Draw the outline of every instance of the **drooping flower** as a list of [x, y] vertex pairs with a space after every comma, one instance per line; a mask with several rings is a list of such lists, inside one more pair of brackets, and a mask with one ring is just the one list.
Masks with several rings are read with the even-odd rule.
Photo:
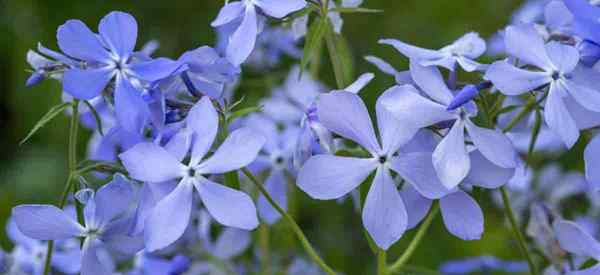
[[115, 80], [114, 102], [116, 114], [119, 124], [128, 131], [137, 132], [141, 131], [142, 125], [147, 116], [146, 104], [142, 96], [143, 82], [151, 83], [168, 77], [179, 68], [181, 64], [165, 58], [145, 60], [139, 60], [135, 58], [134, 52], [137, 36], [137, 23], [133, 17], [126, 13], [114, 11], [108, 14], [99, 22], [99, 35], [95, 34], [82, 22], [78, 20], [70, 20], [58, 28], [57, 34], [58, 44], [61, 50], [70, 57], [83, 62], [81, 67], [74, 67], [64, 72], [63, 87], [64, 91], [79, 99], [87, 100], [99, 96], [111, 81]]
[[533, 26], [527, 25], [506, 27], [505, 41], [508, 53], [526, 64], [539, 68], [542, 71], [530, 71], [516, 67], [506, 61], [499, 61], [492, 64], [486, 72], [485, 78], [490, 81], [504, 94], [513, 96], [522, 94], [549, 85], [549, 90], [545, 104], [544, 113], [544, 119], [549, 128], [560, 136], [567, 147], [571, 148], [579, 138], [579, 127], [564, 102], [572, 97], [581, 107], [594, 112], [600, 112], [600, 91], [594, 86], [598, 78], [596, 72], [582, 66], [578, 66], [579, 60], [579, 54], [576, 48], [556, 42], [545, 43], [537, 33]]
[[[135, 179], [153, 184], [169, 181], [178, 180], [177, 187], [167, 196], [159, 201], [145, 220], [144, 232], [147, 250], [152, 251], [166, 247], [181, 237], [189, 224], [192, 210], [194, 189], [196, 190], [209, 213], [221, 224], [248, 230], [254, 229], [258, 224], [255, 207], [249, 196], [244, 193], [214, 182], [209, 179], [210, 175], [221, 174], [244, 167], [253, 161], [265, 142], [265, 138], [249, 128], [243, 128], [233, 131], [212, 155], [205, 159], [217, 135], [219, 119], [216, 111], [208, 97], [203, 97], [190, 111], [186, 120], [186, 126], [170, 140], [164, 148], [154, 143], [140, 143], [119, 156], [131, 176]], [[190, 154], [189, 164], [182, 162]]]
[[468, 174], [471, 167], [471, 161], [466, 143], [465, 134], [465, 129], [474, 145], [484, 157], [499, 167], [509, 169], [517, 167], [517, 155], [510, 140], [497, 129], [490, 129], [479, 127], [470, 120], [476, 115], [471, 102], [458, 108], [452, 109], [455, 98], [450, 90], [446, 85], [439, 70], [434, 67], [427, 67], [420, 65], [416, 60], [410, 63], [413, 79], [430, 99], [422, 96], [412, 85], [397, 86], [388, 96], [382, 104], [392, 115], [407, 127], [417, 129], [435, 125], [442, 122], [453, 122], [452, 126], [448, 132], [436, 148], [433, 154], [433, 165], [438, 176], [447, 188], [455, 188]]
[[241, 0], [243, 1], [230, 2], [223, 7], [217, 17], [210, 25], [214, 27], [220, 27], [229, 24], [234, 24], [238, 27], [231, 33], [229, 38], [226, 52], [226, 56], [233, 65], [238, 66], [245, 62], [254, 49], [257, 37], [261, 29], [259, 22], [263, 14], [280, 19], [291, 13], [299, 10], [306, 6], [305, 0], [280, 0], [276, 1], [270, 0]]
[[486, 42], [476, 33], [472, 32], [466, 34], [451, 44], [438, 50], [426, 49], [410, 45], [395, 39], [382, 39], [378, 43], [392, 46], [398, 51], [410, 59], [416, 61], [423, 66], [440, 66], [446, 68], [451, 71], [455, 71], [457, 62], [466, 72], [476, 71], [485, 67], [473, 60], [486, 53]]
[[359, 96], [349, 92], [341, 91], [321, 95], [317, 104], [319, 120], [326, 128], [339, 135], [360, 144], [369, 154], [369, 158], [343, 157], [325, 154], [312, 156], [300, 170], [297, 180], [298, 186], [313, 198], [324, 200], [337, 199], [347, 194], [357, 187], [374, 171], [375, 175], [364, 205], [362, 216], [364, 226], [379, 247], [387, 249], [402, 236], [408, 225], [408, 220], [405, 205], [395, 185], [390, 169], [396, 172], [418, 190], [433, 198], [438, 198], [449, 192], [438, 180], [431, 162], [431, 154], [418, 152], [396, 155], [397, 150], [414, 136], [414, 132], [405, 129], [381, 105], [382, 97], [377, 104], [377, 115], [381, 144], [377, 139], [367, 109]]
[[117, 252], [127, 255], [132, 255], [139, 251], [143, 248], [143, 242], [141, 238], [129, 236], [130, 218], [127, 214], [134, 194], [131, 184], [121, 175], [116, 175], [113, 181], [102, 187], [91, 197], [87, 200], [84, 210], [84, 218], [85, 226], [78, 223], [75, 218], [55, 206], [47, 205], [21, 205], [13, 208], [13, 215], [18, 228], [24, 235], [37, 240], [66, 240], [74, 238], [84, 238], [83, 248], [82, 246], [81, 275], [100, 275], [111, 274], [112, 259], [106, 257], [108, 250]]

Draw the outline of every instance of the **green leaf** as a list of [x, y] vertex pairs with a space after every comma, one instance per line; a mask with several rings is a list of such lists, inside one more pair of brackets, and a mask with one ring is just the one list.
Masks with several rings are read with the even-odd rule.
[[224, 174], [224, 181], [225, 185], [231, 188], [238, 189], [240, 188], [240, 183], [237, 170], [233, 170], [235, 171], [228, 172]]
[[345, 13], [381, 13], [384, 11], [382, 10], [376, 9], [362, 8], [358, 7], [356, 8], [352, 8], [337, 7], [330, 10], [334, 12]]
[[346, 85], [348, 85], [353, 81], [354, 71], [354, 57], [352, 53], [351, 47], [349, 46], [348, 42], [342, 35], [335, 33], [336, 48], [338, 52], [338, 57], [342, 66], [343, 70], [342, 71]]
[[532, 157], [531, 156], [535, 148], [536, 143], [539, 135], [542, 123], [542, 116], [541, 112], [539, 108], [536, 108], [535, 115], [535, 120], [530, 141], [529, 143], [528, 152], [528, 157]]
[[261, 111], [262, 107], [260, 106], [251, 106], [253, 107], [249, 107], [238, 110], [233, 112], [228, 116], [227, 121], [230, 122], [231, 122], [238, 118], [246, 116], [252, 113], [259, 112]]
[[102, 122], [98, 112], [97, 111], [89, 101], [85, 100], [84, 101], [84, 102], [89, 109], [93, 115], [97, 126], [97, 129], [102, 136], [104, 136], [103, 128], [102, 126]]
[[316, 18], [309, 28], [306, 38], [303, 55], [300, 66], [301, 72], [300, 76], [301, 76], [309, 62], [318, 51], [322, 42], [324, 35], [326, 32], [328, 20], [324, 20], [320, 18]]
[[66, 109], [71, 106], [72, 106], [72, 102], [66, 102], [59, 105], [57, 105], [51, 108], [36, 124], [30, 131], [26, 137], [20, 142], [20, 145], [22, 145], [28, 141], [32, 136], [49, 122], [54, 119], [57, 115], [61, 113]]

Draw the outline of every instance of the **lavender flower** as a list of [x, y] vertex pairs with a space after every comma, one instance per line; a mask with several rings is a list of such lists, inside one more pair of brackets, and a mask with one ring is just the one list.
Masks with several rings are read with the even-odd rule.
[[[250, 129], [242, 128], [232, 132], [214, 153], [203, 161], [213, 144], [217, 134], [219, 117], [211, 102], [207, 97], [203, 97], [190, 111], [186, 120], [186, 125], [164, 148], [154, 143], [140, 143], [119, 156], [127, 170], [134, 179], [155, 184], [167, 181], [179, 180], [177, 187], [166, 197], [157, 203], [145, 222], [145, 235], [146, 247], [150, 252], [163, 248], [174, 242], [182, 236], [190, 221], [194, 188], [196, 189], [205, 207], [219, 223], [247, 230], [254, 229], [258, 224], [255, 207], [249, 196], [244, 193], [211, 181], [208, 177], [213, 174], [221, 174], [239, 169], [253, 162], [266, 139]], [[190, 163], [182, 163], [190, 151]]]

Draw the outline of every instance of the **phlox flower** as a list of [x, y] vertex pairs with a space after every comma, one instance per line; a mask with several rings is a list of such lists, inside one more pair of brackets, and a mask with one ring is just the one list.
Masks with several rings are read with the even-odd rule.
[[111, 182], [102, 187], [86, 201], [84, 211], [85, 226], [78, 223], [73, 216], [54, 206], [48, 205], [21, 205], [13, 208], [13, 215], [18, 228], [24, 235], [34, 239], [46, 241], [51, 240], [59, 241], [75, 238], [84, 238], [81, 257], [81, 275], [102, 275], [111, 274], [113, 263], [109, 255], [109, 251], [121, 253], [127, 255], [132, 255], [141, 250], [144, 244], [141, 238], [129, 236], [130, 223], [131, 219], [127, 214], [134, 194], [131, 184], [121, 175], [117, 175]]
[[[558, 220], [553, 223], [553, 228], [556, 234], [557, 239], [561, 247], [568, 252], [575, 254], [575, 255], [600, 260], [600, 243], [595, 239], [582, 227], [574, 222], [563, 220]], [[591, 275], [600, 273], [600, 264], [597, 264], [587, 269], [576, 271], [570, 271], [565, 274], [572, 275]]]
[[600, 91], [594, 86], [598, 79], [597, 73], [588, 68], [579, 65], [579, 54], [576, 48], [556, 42], [550, 42], [546, 44], [536, 31], [532, 25], [507, 26], [505, 40], [508, 54], [517, 58], [522, 62], [540, 69], [542, 71], [531, 71], [519, 68], [505, 61], [498, 61], [489, 66], [484, 78], [490, 80], [502, 93], [512, 96], [519, 95], [549, 85], [549, 90], [544, 109], [544, 119], [549, 128], [560, 136], [566, 147], [571, 148], [579, 138], [579, 127], [564, 103], [572, 98], [582, 107], [592, 112], [600, 112]]
[[234, 31], [230, 34], [226, 51], [226, 57], [233, 65], [238, 66], [245, 62], [255, 48], [257, 37], [260, 32], [259, 23], [260, 18], [266, 15], [280, 19], [293, 12], [300, 10], [306, 6], [305, 0], [241, 0], [243, 1], [230, 2], [223, 7], [216, 18], [210, 25], [214, 27], [220, 27], [231, 23], [237, 26]]
[[250, 197], [244, 193], [214, 182], [209, 179], [210, 175], [221, 174], [244, 167], [253, 161], [265, 142], [265, 138], [258, 133], [247, 128], [242, 128], [232, 132], [212, 155], [208, 154], [215, 140], [219, 126], [219, 118], [217, 112], [208, 97], [203, 97], [190, 111], [186, 119], [186, 126], [179, 132], [163, 147], [157, 144], [149, 142], [140, 143], [119, 156], [125, 167], [134, 179], [154, 184], [175, 180], [179, 182], [171, 193], [159, 201], [145, 220], [144, 233], [147, 251], [153, 251], [166, 247], [180, 238], [189, 225], [193, 203], [194, 188], [196, 190], [209, 213], [221, 224], [248, 230], [254, 229], [258, 224], [255, 207]]
[[417, 189], [433, 197], [443, 196], [448, 190], [439, 182], [431, 161], [431, 153], [418, 153], [396, 154], [396, 152], [411, 139], [414, 133], [407, 131], [397, 121], [381, 104], [382, 97], [378, 101], [376, 108], [381, 144], [377, 139], [367, 110], [362, 100], [355, 94], [343, 90], [321, 95], [317, 103], [317, 111], [320, 122], [329, 130], [362, 146], [369, 154], [369, 158], [341, 157], [327, 154], [315, 155], [308, 160], [298, 174], [297, 184], [302, 190], [315, 199], [327, 200], [340, 198], [358, 187], [370, 174], [375, 173], [362, 213], [363, 224], [377, 245], [386, 250], [402, 236], [408, 225], [408, 216], [405, 205], [392, 177], [390, 169], [396, 172]]

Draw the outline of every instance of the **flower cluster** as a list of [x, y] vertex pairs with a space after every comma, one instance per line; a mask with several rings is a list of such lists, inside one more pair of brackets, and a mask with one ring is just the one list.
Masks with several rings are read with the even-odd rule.
[[[587, 259], [600, 260], [600, 243], [593, 238], [598, 232], [600, 168], [600, 135], [593, 135], [600, 124], [600, 9], [586, 0], [531, 1], [516, 13], [511, 23], [488, 41], [473, 31], [438, 49], [427, 49], [395, 39], [380, 39], [379, 44], [392, 47], [410, 65], [407, 71], [398, 71], [382, 58], [367, 55], [366, 60], [387, 75], [393, 76], [396, 83], [378, 96], [372, 117], [360, 94], [378, 92], [367, 89], [375, 74], [363, 73], [352, 83], [343, 70], [344, 59], [336, 51], [343, 28], [342, 14], [379, 12], [361, 7], [363, 1], [305, 0], [243, 0], [227, 2], [211, 23], [219, 37], [214, 47], [202, 46], [184, 53], [178, 58], [153, 57], [157, 44], [153, 41], [136, 51], [138, 24], [131, 14], [116, 11], [108, 14], [99, 22], [97, 34], [79, 20], [68, 20], [56, 30], [60, 53], [41, 46], [26, 56], [34, 71], [27, 81], [27, 87], [51, 78], [61, 82], [64, 102], [52, 109], [30, 133], [64, 111], [72, 119], [70, 144], [76, 143], [78, 123], [93, 132], [86, 160], [78, 162], [74, 145], [69, 149], [70, 171], [60, 205], [21, 205], [14, 208], [7, 232], [17, 247], [10, 254], [2, 255], [0, 268], [12, 274], [153, 274], [269, 274], [276, 271], [288, 274], [337, 274], [322, 258], [287, 211], [290, 189], [297, 188], [315, 200], [353, 199], [372, 248], [380, 257], [379, 275], [401, 270], [439, 211], [447, 232], [465, 241], [479, 240], [485, 232], [484, 213], [477, 200], [483, 192], [489, 193], [499, 208], [505, 208], [525, 261], [508, 262], [489, 256], [448, 262], [439, 269], [444, 275], [496, 270], [539, 274], [545, 264], [545, 274], [593, 274], [600, 271], [600, 264], [588, 268]], [[247, 251], [253, 241], [249, 231], [271, 227], [280, 221], [288, 222], [307, 254], [267, 261], [268, 250]], [[246, 69], [278, 84], [254, 107], [244, 100], [243, 88]], [[578, 143], [587, 148], [577, 157], [585, 161], [585, 173], [563, 170], [556, 162], [536, 160], [535, 156], [552, 156], [576, 148]], [[388, 265], [384, 253], [410, 230], [418, 231], [402, 258]], [[322, 50], [328, 50], [338, 85], [331, 89], [317, 78]], [[566, 206], [575, 197], [584, 197], [589, 205], [582, 213]], [[286, 68], [290, 62], [295, 63], [284, 78], [270, 73], [277, 68]], [[235, 260], [244, 253], [254, 255], [249, 262]], [[527, 223], [526, 240], [518, 223]]]

